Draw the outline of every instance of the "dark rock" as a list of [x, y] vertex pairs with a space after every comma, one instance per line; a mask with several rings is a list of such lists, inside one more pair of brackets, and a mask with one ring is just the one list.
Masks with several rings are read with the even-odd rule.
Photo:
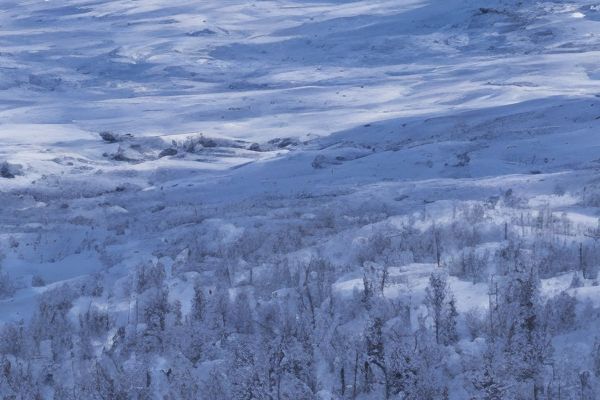
[[173, 148], [169, 148], [162, 150], [159, 154], [159, 158], [161, 158], [169, 156], [174, 156], [178, 154], [178, 153], [177, 149]]
[[23, 173], [22, 169], [23, 169], [21, 165], [17, 164], [12, 164], [5, 161], [0, 164], [0, 176], [1, 178], [12, 179], [16, 177], [18, 175], [22, 175]]
[[257, 151], [257, 152], [261, 151], [260, 145], [257, 143], [252, 143], [248, 148], [248, 150], [253, 151]]
[[118, 141], [116, 135], [113, 134], [113, 133], [106, 131], [104, 131], [99, 133], [100, 136], [105, 142], [110, 143], [115, 143]]
[[216, 33], [216, 32], [210, 29], [206, 28], [207, 29], [204, 29], [192, 32], [187, 33], [187, 36], [196, 37], [211, 35], [217, 34]]
[[114, 143], [121, 142], [128, 139], [132, 139], [134, 135], [128, 134], [116, 134], [112, 132], [107, 131], [103, 131], [99, 133], [99, 135], [106, 143]]
[[6, 178], [9, 179], [15, 178], [15, 176], [11, 171], [8, 165], [8, 163], [4, 162], [0, 167], [0, 177]]

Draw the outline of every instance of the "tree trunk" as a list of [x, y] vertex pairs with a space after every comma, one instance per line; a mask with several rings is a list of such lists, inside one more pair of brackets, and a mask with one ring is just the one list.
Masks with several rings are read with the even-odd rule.
[[357, 349], [355, 357], [354, 374], [353, 389], [353, 393], [352, 398], [355, 399], [357, 394], [357, 384], [358, 364], [358, 351]]
[[344, 397], [345, 393], [345, 371], [343, 366], [340, 371], [340, 375], [341, 391], [341, 396]]

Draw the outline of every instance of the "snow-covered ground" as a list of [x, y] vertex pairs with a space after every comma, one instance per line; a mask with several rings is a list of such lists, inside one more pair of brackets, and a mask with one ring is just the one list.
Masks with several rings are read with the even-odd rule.
[[[0, 0], [0, 257], [9, 287], [0, 302], [0, 321], [6, 325], [30, 320], [50, 296], [68, 286], [75, 289], [68, 308], [69, 333], [83, 332], [82, 316], [95, 308], [107, 314], [106, 330], [97, 333], [90, 345], [104, 375], [129, 374], [129, 368], [147, 371], [146, 394], [135, 383], [137, 398], [198, 398], [198, 392], [177, 392], [186, 375], [204, 383], [231, 361], [233, 342], [246, 343], [244, 328], [224, 326], [224, 337], [201, 336], [202, 357], [193, 360], [183, 351], [153, 349], [148, 355], [116, 353], [118, 330], [124, 328], [131, 347], [147, 339], [134, 339], [152, 324], [135, 311], [153, 296], [140, 282], [140, 270], [157, 268], [170, 304], [179, 301], [184, 320], [193, 314], [194, 287], [200, 285], [208, 298], [225, 289], [232, 315], [250, 311], [254, 335], [260, 328], [260, 305], [309, 296], [325, 311], [339, 300], [357, 309], [371, 274], [383, 267], [387, 281], [379, 296], [389, 302], [407, 302], [413, 331], [418, 332], [422, 316], [432, 326], [425, 293], [431, 274], [449, 270], [448, 283], [455, 295], [460, 342], [444, 349], [444, 384], [451, 398], [481, 398], [467, 363], [481, 355], [491, 332], [471, 333], [473, 322], [498, 300], [495, 280], [515, 241], [538, 271], [541, 303], [565, 293], [577, 299], [577, 324], [569, 331], [554, 332], [555, 364], [576, 350], [591, 355], [599, 322], [600, 285], [588, 272], [600, 266], [596, 250], [600, 212], [600, 4], [590, 0], [553, 1], [473, 0], [297, 0], [138, 0]], [[340, 389], [337, 370], [353, 362], [319, 349], [313, 363], [314, 383], [283, 380], [287, 392], [245, 398], [353, 398], [382, 398], [382, 376], [374, 387], [347, 379], [348, 391]], [[335, 334], [362, 337], [372, 311], [359, 310], [327, 320]], [[582, 384], [581, 372], [593, 369], [587, 358], [569, 372], [555, 372], [546, 382], [545, 399], [561, 379], [578, 395], [599, 383]], [[81, 376], [56, 366], [54, 385], [30, 373], [43, 398], [57, 398]], [[41, 336], [34, 353], [0, 353], [11, 362], [45, 359], [57, 349], [44, 350], [50, 340]], [[484, 263], [475, 278], [456, 271], [466, 254]], [[0, 377], [0, 393], [31, 398], [24, 388]], [[176, 384], [162, 373], [176, 369], [180, 352], [187, 355]], [[311, 281], [325, 282], [331, 295], [315, 300]], [[313, 270], [316, 258], [327, 265], [326, 272]], [[248, 300], [248, 310], [240, 311], [240, 292]], [[404, 388], [389, 397], [412, 398]], [[334, 334], [320, 325], [322, 337]], [[105, 366], [108, 352], [115, 366]], [[386, 318], [388, 329], [398, 317]]]

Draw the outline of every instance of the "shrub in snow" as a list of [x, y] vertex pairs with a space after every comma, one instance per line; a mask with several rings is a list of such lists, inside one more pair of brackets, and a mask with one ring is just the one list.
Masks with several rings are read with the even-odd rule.
[[149, 265], [142, 264], [137, 267], [135, 279], [135, 288], [136, 292], [141, 293], [150, 288], [160, 287], [163, 283], [165, 278], [165, 273], [164, 266], [160, 263], [153, 263]]
[[570, 288], [579, 288], [583, 286], [585, 284], [584, 283], [579, 273], [574, 271], [570, 285]]
[[0, 353], [4, 355], [9, 354], [16, 356], [22, 355], [26, 350], [25, 345], [26, 347], [25, 329], [23, 323], [18, 323], [11, 322], [4, 324], [0, 331]]
[[594, 343], [592, 351], [592, 359], [593, 369], [594, 373], [597, 378], [600, 378], [600, 340], [597, 336], [594, 341]]
[[485, 313], [481, 310], [477, 308], [469, 310], [465, 314], [465, 323], [470, 336], [471, 340], [475, 340], [476, 338], [481, 337], [485, 334], [486, 330], [486, 326], [487, 322]]
[[19, 247], [19, 242], [14, 236], [10, 236], [9, 239], [9, 247], [13, 249], [15, 249]]
[[103, 281], [100, 274], [92, 274], [80, 282], [79, 293], [83, 296], [91, 296], [96, 297], [101, 296], [104, 290]]
[[231, 399], [230, 388], [227, 382], [227, 375], [226, 371], [222, 371], [217, 367], [212, 367], [208, 373], [208, 377], [200, 383], [202, 393], [209, 399], [221, 400], [222, 399]]
[[318, 169], [324, 168], [327, 164], [327, 158], [323, 155], [316, 155], [311, 164], [313, 168]]
[[0, 299], [10, 297], [15, 293], [16, 289], [15, 285], [13, 281], [7, 273], [3, 271], [0, 266]]
[[73, 344], [71, 335], [73, 327], [69, 318], [68, 314], [72, 307], [76, 294], [68, 285], [63, 285], [49, 290], [42, 293], [38, 299], [38, 305], [32, 317], [29, 327], [29, 333], [36, 345], [41, 346], [43, 341], [48, 347], [48, 352], [52, 352], [52, 357], [61, 358], [72, 348]]
[[36, 275], [33, 276], [31, 280], [31, 286], [34, 287], [42, 287], [46, 285], [45, 281], [44, 280], [41, 276], [36, 274]]
[[596, 183], [592, 184], [584, 185], [582, 196], [582, 205], [590, 207], [600, 207], [600, 185]]
[[476, 249], [469, 248], [462, 251], [459, 257], [449, 264], [450, 274], [461, 278], [470, 280], [474, 283], [482, 282], [485, 281], [487, 269], [490, 257], [488, 251], [482, 252], [477, 252]]
[[576, 299], [565, 292], [561, 292], [559, 295], [548, 300], [545, 307], [546, 321], [548, 328], [553, 333], [560, 333], [575, 329], [576, 321]]
[[80, 330], [91, 337], [96, 337], [108, 331], [109, 323], [109, 316], [107, 310], [102, 310], [96, 307], [92, 304], [90, 304], [89, 308], [83, 313], [79, 315]]
[[187, 137], [184, 142], [179, 144], [178, 147], [183, 151], [189, 153], [194, 153], [200, 151], [205, 148], [212, 148], [217, 147], [217, 143], [214, 139], [205, 137], [204, 135], [200, 134], [201, 135]]

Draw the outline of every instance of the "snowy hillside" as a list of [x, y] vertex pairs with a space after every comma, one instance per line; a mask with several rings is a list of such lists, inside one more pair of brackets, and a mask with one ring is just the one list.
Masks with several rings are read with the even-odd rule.
[[0, 397], [10, 399], [333, 399], [597, 399], [600, 393], [600, 3], [589, 0], [555, 1], [477, 0], [203, 0], [0, 0]]

